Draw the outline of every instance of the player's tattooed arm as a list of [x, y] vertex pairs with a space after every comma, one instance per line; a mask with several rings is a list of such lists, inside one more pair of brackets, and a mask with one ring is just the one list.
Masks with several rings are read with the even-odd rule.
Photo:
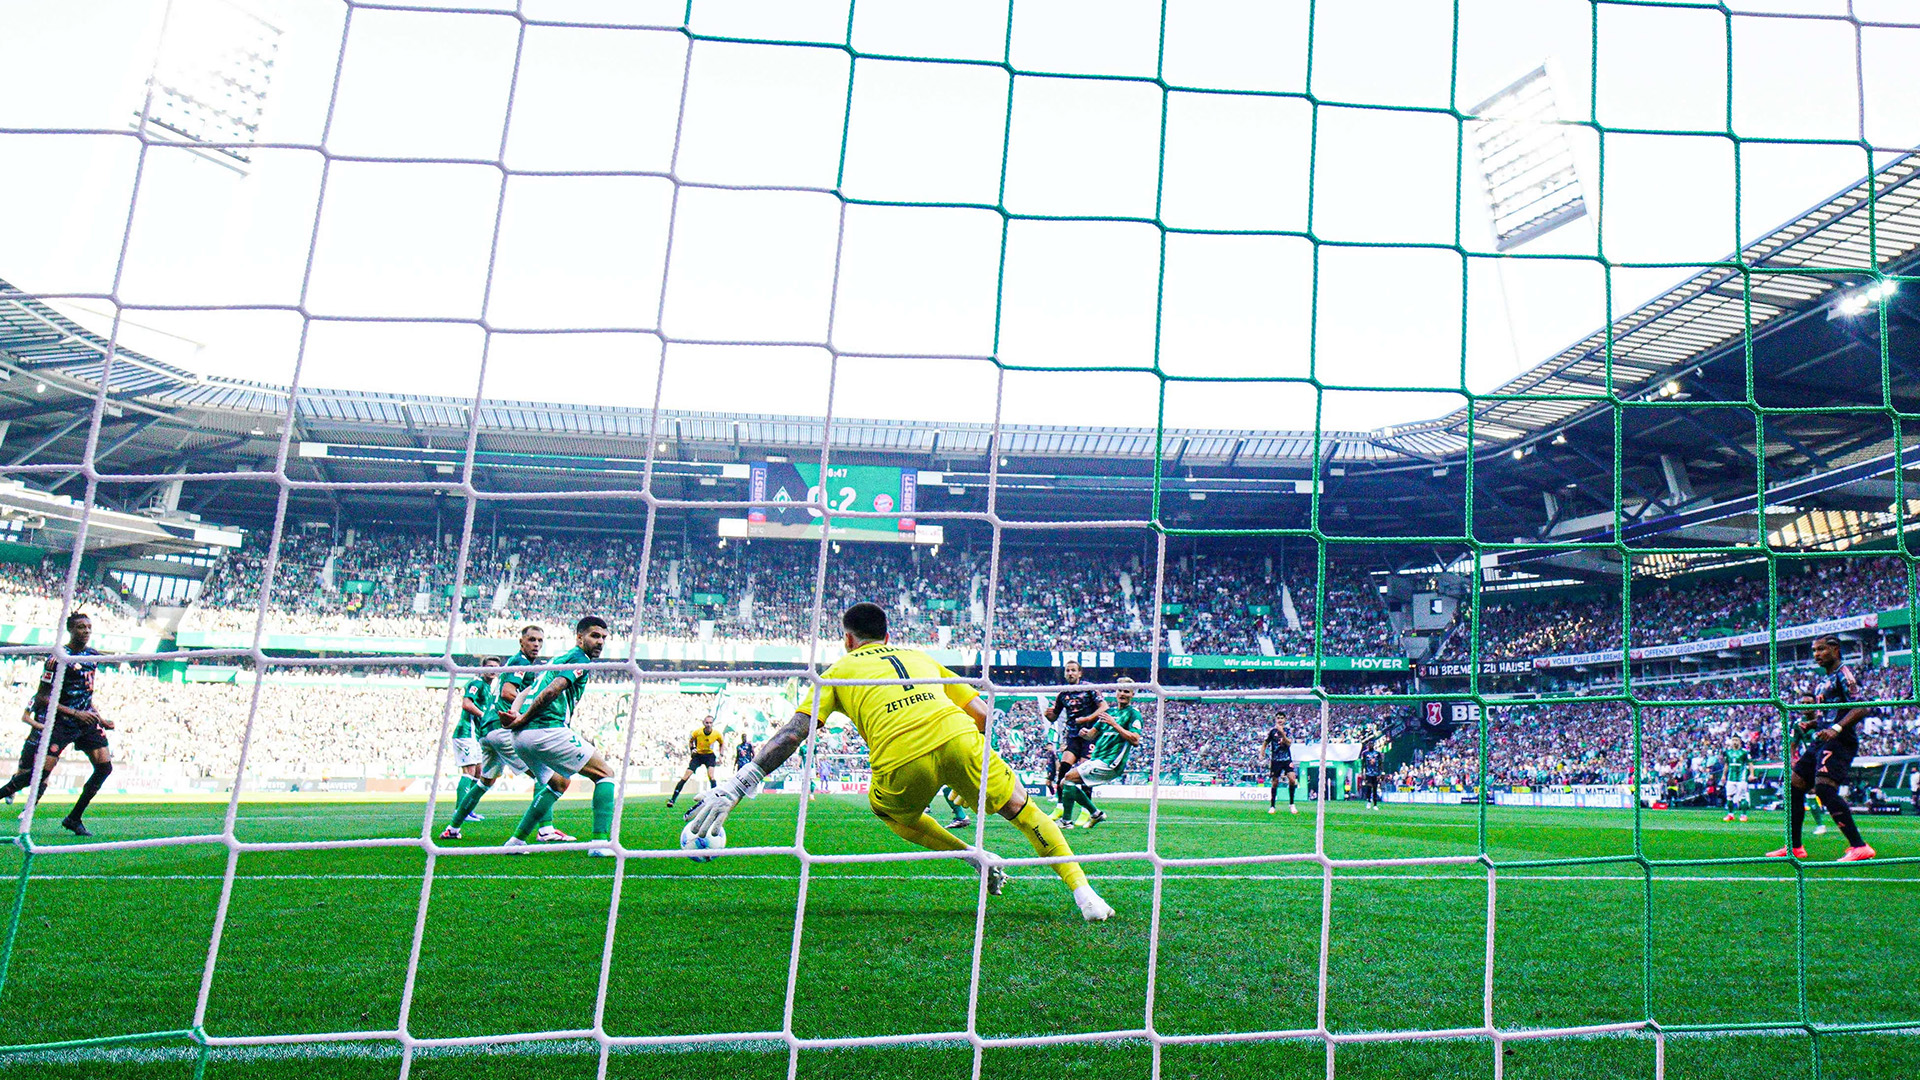
[[789, 720], [780, 730], [763, 742], [754, 760], [763, 775], [770, 774], [782, 765], [805, 743], [809, 730], [814, 725], [814, 718], [806, 712], [796, 711]]
[[525, 709], [501, 710], [500, 717], [510, 729], [517, 730], [524, 726], [527, 718], [538, 712], [570, 687], [572, 681], [565, 676], [558, 676], [550, 681], [543, 690], [530, 701]]

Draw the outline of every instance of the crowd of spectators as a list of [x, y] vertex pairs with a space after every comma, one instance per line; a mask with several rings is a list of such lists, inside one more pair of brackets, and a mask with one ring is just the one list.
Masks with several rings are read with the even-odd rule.
[[[647, 587], [637, 614], [643, 638], [795, 644], [812, 637], [820, 549], [809, 544], [735, 542], [725, 548], [662, 541], [647, 560], [636, 541], [593, 537], [475, 537], [469, 548], [459, 625], [464, 633], [506, 636], [524, 622], [560, 629], [584, 612], [603, 613], [622, 635], [634, 624], [644, 561]], [[989, 552], [846, 543], [834, 546], [820, 588], [827, 634], [839, 608], [865, 598], [888, 607], [900, 636], [915, 643], [981, 647], [990, 607], [995, 648], [1148, 650], [1154, 641], [1154, 568], [1133, 556], [1101, 551], [1068, 555], [1003, 550], [996, 577]], [[351, 537], [303, 529], [282, 539], [266, 632], [427, 637], [446, 633], [458, 551], [457, 536], [356, 529]], [[1181, 651], [1239, 655], [1312, 652], [1316, 612], [1311, 574], [1279, 572], [1265, 557], [1194, 555], [1169, 559], [1162, 591], [1163, 632], [1178, 630]], [[222, 557], [179, 627], [189, 630], [253, 630], [268, 559], [265, 542], [251, 537], [242, 549]], [[1357, 568], [1329, 569], [1323, 650], [1328, 654], [1392, 655], [1396, 647], [1376, 590]]]
[[[230, 781], [238, 769], [243, 743], [247, 748], [247, 775], [253, 782], [279, 778], [431, 776], [448, 701], [446, 686], [389, 677], [374, 679], [272, 679], [260, 690], [257, 708], [250, 683], [170, 682], [140, 672], [105, 669], [96, 679], [96, 701], [102, 714], [116, 722], [111, 737], [117, 762], [136, 773], [178, 772], [188, 780]], [[605, 691], [590, 687], [574, 714], [574, 726], [612, 761], [626, 752], [629, 726], [634, 726], [628, 765], [641, 768], [673, 766], [685, 762], [687, 734], [716, 709], [716, 693], [644, 692], [635, 713], [629, 686]], [[30, 697], [39, 664], [15, 661], [0, 672], [20, 702]], [[744, 734], [761, 723], [736, 721], [726, 724]]]
[[[910, 644], [979, 647], [990, 602], [994, 644], [1001, 648], [1143, 650], [1152, 647], [1155, 604], [1188, 653], [1297, 654], [1312, 650], [1317, 616], [1326, 655], [1393, 655], [1378, 579], [1356, 565], [1330, 564], [1320, 604], [1310, 570], [1259, 555], [1169, 554], [1157, 592], [1153, 563], [1109, 548], [1068, 555], [1029, 548], [1003, 549], [996, 568], [988, 551], [851, 544], [833, 545], [823, 565], [817, 545], [736, 542], [724, 547], [663, 537], [649, 554], [639, 542], [615, 537], [473, 537], [459, 605], [462, 633], [507, 637], [530, 621], [561, 643], [578, 614], [603, 612], [622, 636], [638, 621], [642, 638], [799, 644], [812, 637], [817, 583], [826, 635], [842, 605], [866, 598], [888, 607], [898, 636]], [[267, 632], [429, 637], [445, 634], [453, 605], [457, 537], [399, 530], [295, 530], [281, 541]], [[256, 767], [267, 772], [350, 768], [404, 772], [429, 767], [446, 691], [347, 678], [320, 688], [271, 681], [261, 697], [253, 743]], [[1490, 776], [1498, 783], [1622, 783], [1634, 774], [1632, 710], [1621, 702], [1595, 701], [1493, 705], [1488, 714]], [[252, 698], [250, 688], [103, 675], [102, 696], [127, 722], [117, 742], [130, 762], [190, 762], [207, 777], [231, 774]], [[1733, 736], [1760, 757], [1778, 759], [1779, 708], [1726, 701], [1769, 694], [1762, 678], [1695, 678], [1642, 689], [1641, 744], [1642, 775], [1684, 775]], [[1260, 741], [1276, 712], [1304, 739], [1318, 735], [1317, 706], [1171, 699], [1166, 707], [1162, 774], [1211, 775], [1226, 781], [1262, 769]], [[1765, 577], [1722, 576], [1715, 579], [1636, 580], [1632, 599], [1636, 645], [1764, 630], [1771, 602]], [[1588, 594], [1555, 599], [1490, 601], [1480, 617], [1483, 657], [1502, 658], [1619, 648], [1620, 597]], [[1779, 562], [1777, 626], [1897, 608], [1907, 601], [1907, 568], [1896, 556]], [[629, 694], [590, 694], [582, 728], [605, 745], [625, 745], [626, 725], [639, 722], [632, 765], [666, 766], [683, 759], [684, 730], [714, 704], [710, 695], [643, 695], [640, 718], [627, 716]], [[180, 629], [253, 629], [268, 551], [253, 539], [217, 563]], [[53, 626], [66, 567], [51, 560], [38, 567], [0, 563], [0, 623]], [[1471, 725], [1403, 769], [1399, 781], [1415, 786], [1464, 786], [1478, 773], [1478, 733]], [[1920, 709], [1889, 706], [1864, 727], [1868, 753], [1920, 752]], [[79, 603], [106, 634], [136, 629], [140, 618], [120, 595], [83, 573]], [[1048, 743], [1038, 705], [1024, 700], [1008, 713], [1007, 757], [1032, 768]], [[1395, 726], [1412, 706], [1335, 704], [1331, 722], [1336, 741]], [[1913, 693], [1905, 668], [1862, 668], [1877, 696], [1904, 699]], [[861, 755], [857, 734], [836, 731], [824, 746], [823, 769], [845, 769]], [[1135, 760], [1143, 770], [1164, 734], [1156, 718]], [[35, 663], [8, 664], [8, 681], [31, 681]], [[1785, 676], [1792, 694], [1807, 672]]]
[[[1796, 703], [1810, 690], [1810, 670], [1784, 675], [1777, 700], [1766, 679], [1753, 677], [1673, 682], [1639, 689], [1640, 745], [1645, 778], [1702, 775], [1702, 763], [1725, 748], [1730, 738], [1746, 748], [1756, 761], [1782, 761], [1782, 722], [1808, 716], [1806, 711], [1782, 709], [1776, 701]], [[1489, 783], [1497, 784], [1613, 784], [1630, 782], [1633, 774], [1634, 711], [1626, 701], [1573, 701], [1492, 705], [1486, 708]], [[1471, 786], [1479, 773], [1479, 727], [1465, 724], [1447, 741], [1398, 773], [1398, 783], [1415, 788]], [[1898, 704], [1874, 707], [1874, 714], [1858, 726], [1863, 755], [1920, 754], [1920, 708]], [[1912, 679], [1906, 666], [1856, 669], [1870, 700], [1899, 701], [1913, 697]]]
[[[415, 778], [431, 775], [449, 700], [446, 685], [385, 675], [361, 678], [269, 674], [257, 697], [251, 682], [176, 682], [109, 666], [96, 677], [96, 704], [116, 725], [112, 738], [116, 759], [130, 776], [223, 784], [237, 774], [244, 743], [248, 783], [354, 777]], [[688, 732], [713, 714], [733, 747], [742, 737], [758, 743], [790, 713], [789, 689], [738, 687], [726, 695], [648, 690], [637, 698], [625, 687], [589, 689], [575, 713], [574, 726], [609, 758], [669, 780], [686, 760]], [[1144, 778], [1164, 737], [1160, 774], [1166, 779], [1208, 777], [1225, 784], [1265, 775], [1264, 735], [1277, 716], [1296, 742], [1318, 742], [1321, 720], [1317, 703], [1171, 699], [1162, 708], [1145, 698], [1143, 741], [1132, 756], [1130, 776]], [[1031, 773], [1040, 772], [1054, 741], [1038, 695], [1018, 695], [997, 720], [997, 746], [1011, 765]], [[1329, 705], [1328, 730], [1335, 744], [1395, 730], [1411, 706], [1346, 701]], [[825, 780], [864, 778], [865, 748], [857, 732], [840, 717], [818, 737], [820, 777]], [[36, 659], [0, 663], [0, 680], [22, 704], [30, 697], [41, 666]]]
[[[1762, 575], [1672, 580], [1635, 579], [1632, 598], [1633, 646], [1637, 647], [1764, 631], [1770, 626], [1767, 579]], [[1482, 605], [1480, 648], [1482, 659], [1512, 659], [1563, 653], [1617, 650], [1621, 649], [1621, 597], [1617, 593], [1570, 598], [1495, 600]], [[1864, 556], [1851, 558], [1780, 562], [1776, 580], [1777, 626], [1785, 627], [1906, 607], [1907, 575], [1904, 561], [1894, 556]], [[1464, 657], [1467, 649], [1463, 637], [1457, 651]]]
[[[0, 563], [0, 623], [23, 627], [55, 627], [59, 622], [68, 564], [47, 560], [38, 565]], [[96, 633], [128, 633], [139, 623], [126, 601], [98, 582], [82, 575], [78, 580], [73, 611], [87, 613]]]
[[[642, 638], [796, 644], [813, 636], [816, 581], [828, 636], [836, 610], [859, 598], [887, 606], [900, 636], [915, 644], [975, 648], [985, 642], [989, 601], [996, 648], [1146, 650], [1154, 646], [1155, 569], [1135, 556], [1100, 550], [1070, 554], [1003, 549], [996, 576], [989, 552], [848, 543], [834, 547], [821, 574], [819, 548], [810, 544], [734, 542], [725, 548], [662, 539], [648, 560], [639, 541], [595, 537], [475, 537], [469, 550], [459, 625], [463, 633], [506, 636], [528, 621], [560, 631], [582, 612], [604, 613], [624, 635], [638, 617]], [[1318, 621], [1325, 655], [1396, 655], [1398, 650], [1375, 577], [1357, 565], [1330, 564], [1319, 605], [1311, 566], [1286, 566], [1261, 555], [1199, 554], [1168, 558], [1157, 601], [1164, 605], [1162, 646], [1194, 654], [1310, 654]], [[458, 537], [395, 531], [357, 531], [348, 543], [321, 530], [292, 533], [282, 542], [267, 632], [432, 637], [447, 631]], [[1765, 630], [1769, 603], [1764, 576], [1724, 576], [1713, 579], [1635, 579], [1632, 611], [1635, 647]], [[1491, 599], [1479, 616], [1482, 658], [1509, 659], [1620, 648], [1620, 596], [1588, 594], [1545, 599]], [[1894, 556], [1779, 563], [1777, 624], [1785, 626], [1903, 606], [1907, 587], [1904, 563]], [[250, 631], [256, 622], [266, 549], [252, 539], [218, 564], [181, 629]], [[1449, 657], [1464, 658], [1472, 628], [1470, 615], [1448, 644]], [[644, 568], [646, 601], [636, 608]]]

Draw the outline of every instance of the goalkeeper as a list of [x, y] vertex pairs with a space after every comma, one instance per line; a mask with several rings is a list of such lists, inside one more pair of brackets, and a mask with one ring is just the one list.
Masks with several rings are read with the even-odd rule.
[[[695, 835], [708, 836], [721, 826], [734, 805], [805, 743], [810, 727], [837, 711], [850, 717], [867, 744], [872, 777], [869, 789], [870, 807], [898, 836], [935, 851], [967, 851], [969, 847], [925, 813], [942, 784], [950, 786], [965, 804], [975, 804], [980, 793], [982, 761], [986, 762], [986, 808], [1009, 820], [1044, 858], [1073, 856], [1058, 826], [1032, 804], [1006, 764], [986, 748], [983, 733], [989, 713], [986, 701], [966, 684], [917, 685], [906, 680], [954, 678], [952, 673], [920, 651], [890, 646], [886, 611], [863, 601], [843, 613], [845, 656], [824, 674], [829, 679], [863, 680], [898, 679], [901, 685], [821, 686], [817, 706], [802, 704], [785, 726], [763, 743], [755, 760], [703, 795], [687, 815]], [[1094, 892], [1078, 862], [1059, 862], [1052, 868], [1071, 889], [1078, 909], [1087, 922], [1110, 918], [1114, 910]], [[990, 867], [987, 891], [998, 895], [1004, 884], [1004, 871]]]

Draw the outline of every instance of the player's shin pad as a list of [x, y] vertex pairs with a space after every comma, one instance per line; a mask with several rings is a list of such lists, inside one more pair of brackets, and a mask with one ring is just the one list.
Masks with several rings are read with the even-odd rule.
[[470, 817], [476, 808], [478, 803], [487, 793], [491, 788], [487, 785], [476, 782], [463, 796], [456, 808], [455, 814], [451, 823], [453, 827], [458, 827]]
[[[1058, 825], [1042, 813], [1030, 799], [1013, 820], [1013, 824], [1028, 838], [1036, 853], [1043, 857], [1071, 856], [1073, 853]], [[1076, 889], [1086, 884], [1086, 876], [1079, 864], [1071, 862], [1053, 864], [1053, 869], [1070, 889]]]
[[560, 797], [560, 793], [544, 783], [536, 791], [516, 830], [514, 835], [524, 840], [531, 836], [544, 820], [549, 820], [553, 806]]
[[595, 783], [592, 798], [593, 829], [592, 838], [597, 841], [610, 839], [618, 786], [614, 779], [601, 779]]
[[1821, 784], [1816, 787], [1816, 795], [1852, 847], [1862, 846], [1864, 841], [1855, 823], [1850, 807], [1833, 785]]
[[734, 805], [757, 786], [765, 776], [758, 764], [751, 762], [739, 768], [731, 778], [702, 794], [684, 816], [691, 823], [694, 835], [704, 837], [721, 827]]

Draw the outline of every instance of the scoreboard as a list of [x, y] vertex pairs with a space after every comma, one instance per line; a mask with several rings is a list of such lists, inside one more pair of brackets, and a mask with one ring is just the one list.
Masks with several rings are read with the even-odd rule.
[[921, 524], [914, 519], [919, 485], [918, 470], [866, 465], [829, 465], [824, 472], [818, 463], [756, 462], [749, 466], [749, 500], [772, 504], [751, 507], [744, 519], [721, 519], [720, 535], [758, 538], [821, 539], [825, 517], [821, 505], [835, 514], [856, 513], [879, 515], [868, 517], [833, 517], [829, 536], [836, 540], [939, 544], [943, 539], [941, 526]]

